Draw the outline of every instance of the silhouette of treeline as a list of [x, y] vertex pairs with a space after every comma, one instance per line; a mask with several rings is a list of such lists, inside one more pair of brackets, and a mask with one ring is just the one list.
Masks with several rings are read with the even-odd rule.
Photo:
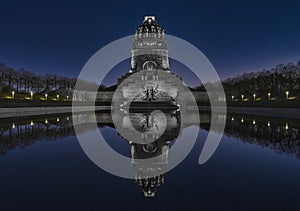
[[[254, 92], [257, 96], [261, 95], [266, 97], [266, 93], [271, 92], [272, 96], [276, 96], [278, 98], [285, 98], [285, 91], [289, 91], [289, 96], [300, 96], [300, 61], [296, 62], [297, 63], [280, 64], [269, 70], [265, 69], [257, 72], [246, 73], [233, 77], [228, 78], [222, 81], [223, 86], [225, 91], [230, 98], [232, 93], [241, 95], [240, 94], [252, 96]], [[36, 74], [22, 68], [16, 70], [16, 69], [7, 66], [3, 63], [0, 63], [0, 91], [5, 92], [9, 92], [13, 90], [19, 92], [28, 92], [33, 91], [40, 94], [49, 93], [52, 91], [63, 90], [73, 91], [77, 78], [70, 78], [53, 74], [43, 74], [45, 75]], [[81, 87], [86, 90], [92, 90], [97, 84], [81, 80]], [[204, 85], [200, 85], [192, 89], [198, 91], [205, 91]], [[107, 90], [104, 85], [100, 85], [98, 91]], [[208, 86], [215, 86], [213, 82], [205, 85]]]
[[[55, 141], [65, 137], [76, 136], [75, 130], [74, 130], [72, 117], [67, 114], [60, 115], [38, 116], [27, 118], [29, 117], [21, 117], [17, 119], [10, 118], [4, 119], [0, 123], [0, 155], [4, 155], [11, 151], [17, 149], [15, 148], [21, 149], [25, 148], [39, 141]], [[89, 123], [85, 124], [83, 122], [80, 126], [80, 133], [84, 134], [92, 130], [93, 126], [92, 128]], [[80, 118], [80, 114], [78, 114], [77, 118]], [[104, 126], [100, 124], [99, 128]]]
[[[294, 156], [298, 159], [300, 159], [300, 132], [299, 121], [294, 120], [294, 121], [289, 120], [290, 122], [288, 125], [285, 120], [279, 119], [270, 119], [270, 125], [267, 124], [267, 120], [264, 118], [260, 118], [256, 117], [254, 125], [253, 120], [253, 116], [244, 117], [240, 116], [235, 116], [234, 120], [228, 117], [226, 123], [224, 133], [226, 136], [236, 138], [241, 141], [245, 143], [252, 144], [263, 147], [263, 148], [267, 147], [275, 152], [280, 154], [284, 154], [290, 156]], [[210, 130], [210, 124], [201, 124], [201, 128], [202, 128], [208, 131]], [[243, 118], [243, 122], [239, 121]]]
[[[266, 97], [266, 93], [271, 92], [272, 96], [276, 96], [278, 98], [285, 98], [285, 92], [289, 91], [290, 96], [299, 96], [300, 92], [300, 61], [296, 62], [297, 63], [280, 64], [270, 70], [264, 69], [260, 71], [256, 72], [246, 73], [233, 77], [228, 78], [222, 81], [223, 86], [226, 93], [236, 93], [245, 95], [245, 98], [247, 95], [251, 96], [255, 93], [257, 96], [262, 95]], [[203, 85], [197, 87], [194, 89], [203, 91], [205, 90]], [[208, 86], [214, 86], [213, 82], [212, 84], [205, 84]]]
[[264, 148], [267, 147], [280, 154], [284, 154], [290, 156], [294, 156], [298, 159], [300, 159], [300, 129], [297, 127], [290, 127], [287, 131], [284, 125], [272, 124], [269, 128], [265, 122], [258, 122], [257, 125], [253, 125], [251, 121], [242, 125], [240, 124], [234, 124], [230, 123], [226, 125], [225, 135], [234, 137], [239, 139], [245, 143], [254, 144], [260, 146]]
[[32, 125], [29, 123], [25, 124], [17, 125], [13, 128], [11, 126], [4, 126], [0, 128], [0, 155], [4, 155], [8, 153], [8, 152], [17, 148], [25, 148], [35, 143], [35, 142], [45, 140], [50, 141], [54, 141], [60, 138], [74, 136], [75, 134], [72, 124], [53, 124], [51, 123], [47, 124], [40, 122], [36, 122]]
[[[231, 114], [227, 119], [224, 134], [227, 136], [236, 138], [243, 142], [269, 148], [280, 154], [292, 155], [300, 159], [300, 124], [299, 120], [291, 120], [272, 118], [257, 117], [251, 116], [246, 116], [234, 115], [234, 119]], [[10, 119], [1, 122], [0, 126], [0, 155], [4, 155], [8, 152], [17, 148], [24, 148], [38, 141], [45, 140], [52, 141], [65, 137], [74, 136], [75, 134], [72, 118], [65, 115], [54, 115], [45, 117], [45, 116], [31, 118], [29, 119], [25, 117], [17, 121]], [[100, 121], [110, 117], [110, 113], [98, 113], [98, 127], [101, 128], [107, 126], [114, 128], [114, 126], [111, 120], [105, 121]], [[85, 118], [80, 124], [81, 115], [79, 114], [76, 119], [80, 125], [80, 132], [84, 134], [94, 129], [89, 123], [85, 123]], [[210, 130], [210, 123], [201, 123], [200, 127], [208, 131]], [[171, 131], [171, 138], [175, 134], [172, 130], [165, 134], [165, 135], [169, 136]], [[30, 119], [34, 120], [32, 125]], [[211, 115], [204, 113], [201, 115]], [[45, 121], [47, 118], [47, 124]]]
[[[4, 63], [0, 63], [0, 91], [5, 92], [15, 91], [27, 93], [31, 91], [41, 94], [48, 93], [60, 90], [63, 94], [65, 90], [66, 91], [71, 91], [73, 90], [77, 80], [77, 78], [70, 78], [62, 76], [59, 76], [55, 74], [45, 74], [43, 75], [34, 73], [24, 69], [24, 68], [17, 69], [17, 70], [11, 67], [6, 66]], [[94, 83], [81, 80], [81, 85], [85, 90], [89, 90], [93, 87], [98, 85]], [[105, 88], [103, 85], [99, 88]]]

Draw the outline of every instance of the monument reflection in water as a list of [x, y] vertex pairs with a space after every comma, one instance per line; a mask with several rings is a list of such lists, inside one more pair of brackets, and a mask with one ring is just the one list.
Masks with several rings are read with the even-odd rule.
[[[155, 113], [148, 109], [148, 112], [140, 113], [132, 112], [127, 114], [122, 112], [124, 115], [122, 119], [122, 126], [125, 133], [129, 136], [133, 131], [131, 126], [142, 134], [142, 140], [147, 144], [141, 144], [130, 141], [129, 142], [131, 150], [132, 163], [135, 174], [135, 181], [139, 187], [143, 190], [144, 195], [147, 197], [153, 197], [159, 186], [161, 186], [164, 182], [164, 171], [165, 173], [168, 162], [168, 152], [170, 143], [178, 137], [180, 130], [180, 116], [178, 111], [173, 110], [163, 114], [161, 113]], [[164, 128], [163, 126], [165, 117], [167, 122], [164, 131], [160, 131]], [[155, 158], [150, 162], [144, 162], [143, 159], [150, 159]]]
[[[167, 126], [165, 132], [158, 138], [154, 136], [159, 133], [160, 116], [154, 113], [154, 115], [150, 112], [122, 114], [120, 119], [125, 123], [121, 125], [127, 130], [127, 123], [130, 120], [135, 129], [143, 132], [150, 131], [150, 135], [144, 138], [156, 140], [155, 142], [144, 145], [133, 143], [129, 143], [124, 151], [128, 151], [127, 155], [132, 156], [132, 165], [136, 175], [136, 184], [141, 187], [146, 196], [153, 196], [157, 190], [165, 182], [165, 175], [161, 174], [160, 176], [147, 178], [139, 177], [139, 175], [145, 175], [145, 171], [153, 171], [162, 172], [166, 166], [168, 161], [168, 156], [163, 156], [152, 166], [147, 169], [143, 168], [134, 160], [138, 159], [152, 157], [167, 151], [179, 134], [178, 126], [182, 124], [179, 113], [176, 111], [164, 112], [167, 119]], [[67, 114], [31, 117], [26, 117], [17, 120], [11, 119], [2, 119], [0, 126], [0, 155], [4, 156], [17, 149], [28, 148], [35, 143], [43, 140], [52, 141], [60, 141], [63, 137], [75, 136], [73, 124], [80, 124], [83, 133], [90, 132], [89, 119], [92, 113], [78, 113], [72, 117]], [[287, 156], [293, 156], [300, 160], [300, 120], [261, 117], [251, 116], [233, 115], [227, 115], [227, 121], [224, 135], [228, 137], [232, 137], [237, 141], [256, 145], [264, 148], [268, 148], [279, 154]], [[110, 112], [96, 113], [99, 130], [105, 130], [109, 127], [115, 129]], [[211, 117], [211, 113], [200, 113], [201, 123], [197, 125], [203, 130], [210, 130], [210, 118], [218, 118], [217, 116]], [[185, 128], [194, 125], [192, 121], [183, 123]], [[104, 135], [106, 141], [110, 144], [110, 137]], [[121, 136], [118, 142], [121, 143], [123, 139]]]
[[182, 123], [188, 121], [188, 115], [194, 116], [195, 122], [199, 122], [199, 118], [198, 111], [195, 112], [186, 110], [187, 105], [197, 107], [195, 99], [189, 88], [184, 84], [181, 78], [171, 73], [169, 65], [168, 51], [164, 31], [158, 24], [155, 16], [145, 16], [143, 21], [136, 31], [131, 52], [131, 66], [129, 72], [120, 78], [114, 92], [111, 107], [112, 116], [114, 124], [118, 133], [129, 142], [131, 150], [132, 165], [135, 172], [135, 182], [142, 188], [143, 192], [146, 197], [154, 197], [156, 191], [164, 182], [164, 173], [167, 172], [169, 144], [179, 136], [182, 128]]

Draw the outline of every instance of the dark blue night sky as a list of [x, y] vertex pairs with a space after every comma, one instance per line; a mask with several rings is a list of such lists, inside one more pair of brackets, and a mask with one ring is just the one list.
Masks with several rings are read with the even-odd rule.
[[166, 33], [177, 36], [190, 42], [200, 49], [210, 60], [222, 78], [238, 74], [242, 72], [256, 71], [265, 68], [270, 68], [280, 63], [295, 62], [300, 59], [300, 3], [296, 1], [201, 1], [119, 1], [26, 1], [16, 1], [10, 0], [1, 2], [0, 11], [0, 61], [10, 66], [17, 68], [23, 67], [37, 73], [56, 73], [62, 75], [74, 77], [78, 75], [85, 62], [99, 49], [110, 42], [127, 35], [132, 35], [143, 19], [143, 15], [155, 15], [160, 25], [165, 29]]

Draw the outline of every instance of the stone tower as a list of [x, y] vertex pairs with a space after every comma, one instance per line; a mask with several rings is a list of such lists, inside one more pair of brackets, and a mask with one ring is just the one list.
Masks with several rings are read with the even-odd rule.
[[157, 23], [155, 16], [145, 16], [143, 22], [138, 28], [135, 33], [135, 37], [132, 50], [131, 64], [131, 68], [129, 72], [132, 73], [143, 70], [154, 70], [156, 69], [169, 71], [169, 65], [167, 45], [166, 46], [164, 31]]
[[[143, 22], [138, 28], [135, 33], [133, 45], [131, 52], [131, 63], [129, 72], [118, 79], [117, 89], [118, 87], [122, 93], [118, 93], [119, 95], [120, 101], [124, 101], [123, 105], [127, 104], [129, 99], [133, 99], [134, 103], [130, 106], [136, 105], [149, 106], [154, 106], [151, 104], [143, 104], [146, 102], [155, 102], [155, 106], [168, 106], [175, 109], [175, 107], [171, 105], [176, 105], [175, 99], [181, 90], [180, 85], [181, 87], [182, 82], [179, 77], [170, 72], [167, 44], [166, 43], [164, 30], [157, 24], [157, 19], [153, 16], [145, 16]], [[115, 96], [117, 95], [115, 91]]]

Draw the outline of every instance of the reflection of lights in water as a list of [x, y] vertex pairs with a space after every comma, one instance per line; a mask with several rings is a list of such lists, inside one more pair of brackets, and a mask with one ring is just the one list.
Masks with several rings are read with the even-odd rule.
[[234, 117], [232, 117], [231, 120], [234, 121]]
[[33, 126], [34, 124], [32, 119], [30, 125]]
[[270, 121], [268, 121], [267, 126], [270, 127]]
[[46, 117], [45, 122], [45, 124], [48, 124], [48, 121]]
[[287, 131], [289, 127], [288, 128], [288, 123], [286, 123], [285, 128]]
[[69, 117], [67, 117], [67, 120], [69, 120]]
[[59, 122], [60, 120], [58, 116], [56, 121]]
[[254, 121], [253, 119], [253, 125], [257, 124], [256, 123], [255, 119]]
[[15, 123], [13, 123], [12, 126], [12, 128], [15, 128]]
[[244, 121], [243, 117], [241, 120], [242, 124]]

